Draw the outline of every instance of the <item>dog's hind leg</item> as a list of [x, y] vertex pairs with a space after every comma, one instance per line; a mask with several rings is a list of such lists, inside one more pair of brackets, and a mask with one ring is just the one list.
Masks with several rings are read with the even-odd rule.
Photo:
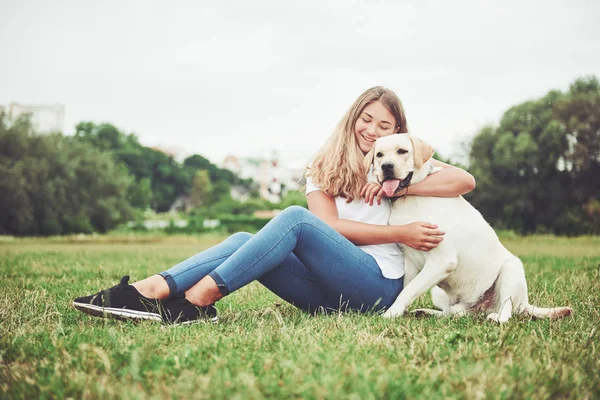
[[519, 313], [524, 311], [528, 304], [528, 296], [524, 269], [521, 261], [517, 257], [513, 257], [504, 262], [500, 270], [496, 283], [497, 301], [495, 305], [496, 312], [489, 314], [487, 318], [498, 323], [505, 323], [511, 318], [513, 311]]
[[[417, 309], [412, 311], [413, 314], [418, 317], [423, 316], [429, 316], [446, 317], [450, 316], [455, 317], [461, 317], [466, 315], [469, 313], [469, 309], [467, 305], [463, 303], [458, 303], [450, 305], [448, 301], [447, 307], [441, 310], [423, 309]], [[443, 292], [442, 288], [439, 290]]]
[[417, 317], [429, 316], [442, 317], [446, 316], [447, 314], [440, 310], [428, 309], [416, 309], [411, 311], [411, 313]]
[[432, 288], [431, 292], [431, 296], [433, 304], [439, 309], [444, 311], [449, 310], [450, 306], [450, 300], [446, 292], [437, 285]]
[[536, 307], [528, 303], [528, 295], [526, 279], [522, 263], [517, 257], [515, 257], [506, 261], [501, 268], [497, 282], [496, 289], [499, 293], [498, 298], [498, 302], [496, 305], [497, 311], [487, 316], [488, 318], [500, 324], [509, 320], [513, 312], [526, 314], [536, 318], [546, 318], [555, 319], [570, 316], [573, 310], [569, 307], [543, 308]]
[[438, 308], [437, 310], [431, 309], [417, 309], [412, 311], [413, 314], [418, 317], [425, 316], [435, 316], [440, 317], [447, 316], [450, 312], [450, 300], [448, 296], [445, 291], [438, 286], [434, 286], [431, 290], [432, 299], [434, 306]]

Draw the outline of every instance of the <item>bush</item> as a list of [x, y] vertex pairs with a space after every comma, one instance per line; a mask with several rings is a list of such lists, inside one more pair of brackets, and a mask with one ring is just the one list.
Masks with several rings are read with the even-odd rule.
[[225, 228], [228, 233], [242, 232], [243, 231], [247, 232], [254, 233], [258, 231], [264, 227], [271, 219], [265, 218], [258, 218], [253, 216], [247, 215], [222, 215], [216, 218], [220, 220], [220, 226]]

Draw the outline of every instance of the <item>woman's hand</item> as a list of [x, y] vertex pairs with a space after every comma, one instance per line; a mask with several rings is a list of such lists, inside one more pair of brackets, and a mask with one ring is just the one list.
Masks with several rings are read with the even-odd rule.
[[430, 223], [418, 221], [404, 226], [406, 230], [406, 235], [400, 242], [417, 250], [424, 251], [428, 251], [438, 246], [443, 239], [444, 232], [438, 229], [438, 226]]
[[[375, 182], [367, 183], [361, 191], [361, 196], [365, 196], [365, 203], [369, 203], [372, 207], [374, 199], [377, 199], [377, 203], [381, 206], [381, 200], [385, 193], [381, 185]], [[393, 197], [400, 197], [408, 195], [408, 186], [401, 191], [402, 192], [397, 192]]]
[[384, 194], [382, 186], [374, 182], [370, 182], [365, 185], [361, 191], [360, 195], [365, 197], [365, 203], [369, 203], [372, 207], [374, 199], [378, 199], [377, 200], [378, 205], [381, 205], [381, 200]]

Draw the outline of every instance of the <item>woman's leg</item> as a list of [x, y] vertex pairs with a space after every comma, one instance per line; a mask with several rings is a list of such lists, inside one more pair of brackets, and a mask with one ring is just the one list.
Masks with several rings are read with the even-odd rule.
[[[128, 284], [129, 276], [124, 276], [118, 285], [87, 296], [78, 297], [74, 299], [73, 306], [79, 310], [95, 316], [115, 316], [122, 319], [148, 319], [163, 320], [160, 300], [166, 299], [172, 294], [180, 293], [196, 283], [226, 259], [253, 235], [242, 233], [236, 233], [218, 245], [195, 255], [159, 275], [154, 275], [132, 284]], [[208, 289], [207, 294], [212, 293]]]
[[290, 207], [277, 216], [226, 260], [186, 292], [186, 298], [196, 305], [206, 305], [257, 279], [282, 298], [304, 309], [314, 309], [320, 307], [342, 306], [357, 310], [364, 310], [374, 307], [378, 309], [390, 306], [402, 288], [402, 280], [391, 280], [383, 277], [377, 264], [372, 257], [361, 250], [310, 212], [300, 207]]
[[167, 270], [159, 274], [168, 284], [171, 294], [175, 294], [184, 292], [224, 262], [254, 235], [244, 232], [239, 232], [232, 235], [219, 244], [203, 251], [189, 258]]
[[219, 244], [203, 251], [185, 260], [165, 271], [136, 282], [132, 284], [141, 294], [149, 298], [166, 299], [169, 295], [184, 292], [218, 266], [253, 236], [245, 232], [239, 232], [232, 235]]
[[[244, 232], [234, 234], [218, 245], [203, 251], [187, 259], [165, 271], [132, 284], [143, 295], [150, 298], [167, 299], [169, 295], [184, 292], [203, 278], [227, 259], [254, 235]], [[295, 255], [291, 253], [278, 268], [264, 275], [258, 281], [285, 300], [305, 310], [309, 310], [311, 301], [317, 307], [334, 308], [339, 306], [340, 298], [328, 289], [317, 283], [316, 279]], [[209, 301], [196, 298], [196, 304], [204, 306], [214, 303], [218, 298], [222, 297], [215, 285], [207, 285], [205, 280], [203, 285], [196, 286], [196, 292], [204, 294], [208, 291], [216, 291]]]
[[[166, 299], [169, 295], [184, 292], [198, 282], [226, 260], [245, 243], [253, 237], [251, 233], [241, 232], [234, 234], [218, 245], [203, 251], [187, 259], [165, 271], [132, 284], [141, 294], [149, 298]], [[302, 308], [301, 304], [309, 304], [294, 296], [290, 297], [290, 291], [304, 293], [305, 297], [314, 300], [321, 296], [319, 304], [324, 305], [330, 297], [315, 280], [294, 254], [290, 254], [283, 262], [280, 270], [274, 271], [264, 278], [264, 285], [285, 299], [293, 298], [299, 301], [298, 306]], [[208, 279], [196, 287], [195, 292], [211, 299], [207, 300], [196, 297], [195, 304], [203, 306], [213, 304], [221, 295], [215, 285], [207, 285]], [[277, 286], [277, 281], [290, 282], [286, 287]], [[329, 303], [337, 305], [339, 299], [335, 298]]]
[[389, 297], [395, 299], [402, 289], [402, 280], [392, 280], [384, 278], [379, 274], [377, 279], [382, 279], [375, 292], [378, 297], [372, 301], [354, 298], [351, 303], [348, 296], [340, 288], [330, 284], [332, 282], [323, 281], [311, 272], [311, 268], [307, 268], [293, 252], [280, 266], [262, 276], [258, 281], [278, 296], [297, 307], [306, 311], [313, 312], [324, 310], [345, 310], [349, 308], [360, 311], [378, 310], [389, 305], [384, 300]]
[[[127, 284], [128, 276], [123, 277], [120, 284], [92, 295], [75, 299], [73, 305], [82, 311], [93, 315], [104, 316], [108, 314], [128, 319], [157, 319], [172, 323], [183, 313], [187, 322], [200, 318], [200, 314], [217, 315], [211, 304], [223, 296], [257, 279], [279, 296], [303, 309], [312, 310], [319, 308], [348, 308], [359, 310], [387, 308], [394, 301], [402, 288], [402, 279], [392, 280], [384, 278], [373, 258], [358, 248], [310, 212], [300, 207], [290, 207], [271, 221], [255, 236], [243, 233], [233, 235], [221, 244], [200, 253], [164, 272], [132, 285]], [[153, 297], [146, 297], [135, 285], [144, 286], [143, 281], [155, 279], [165, 288], [159, 299], [179, 292], [179, 296], [160, 305]], [[190, 302], [203, 308], [201, 312], [194, 308]], [[180, 297], [185, 289], [185, 300]]]

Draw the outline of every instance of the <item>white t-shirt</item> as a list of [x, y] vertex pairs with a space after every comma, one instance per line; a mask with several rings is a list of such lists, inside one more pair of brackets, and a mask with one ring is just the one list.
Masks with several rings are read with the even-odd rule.
[[[346, 198], [338, 196], [335, 199], [339, 218], [344, 219], [377, 225], [387, 225], [391, 211], [391, 204], [390, 200], [384, 197], [380, 206], [375, 202], [372, 207], [362, 199], [356, 199], [348, 204]], [[362, 250], [371, 255], [376, 261], [379, 266], [384, 277], [390, 279], [398, 279], [404, 275], [404, 257], [398, 245], [392, 243], [386, 244], [357, 246]], [[310, 177], [306, 177], [306, 195], [316, 190], [322, 190], [315, 185]], [[372, 181], [372, 175], [369, 173], [369, 181]]]

